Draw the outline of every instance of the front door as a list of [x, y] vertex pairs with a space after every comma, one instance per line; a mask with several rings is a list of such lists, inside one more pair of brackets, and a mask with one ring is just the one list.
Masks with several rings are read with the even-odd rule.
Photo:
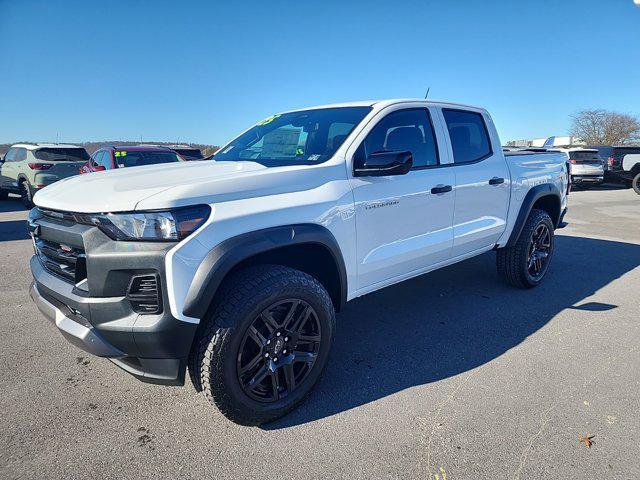
[[454, 173], [452, 168], [439, 168], [440, 156], [430, 113], [427, 108], [413, 108], [394, 111], [381, 119], [369, 133], [356, 152], [355, 157], [365, 157], [369, 154], [381, 151], [411, 151], [413, 156], [413, 169], [405, 175], [374, 177], [354, 177], [353, 184], [357, 232], [358, 289], [371, 291], [393, 281], [416, 274], [432, 265], [445, 261], [450, 257], [453, 240], [452, 226], [454, 202]]
[[0, 167], [0, 187], [13, 191], [17, 191], [17, 172], [15, 160], [19, 150], [18, 148], [10, 148], [5, 155], [4, 162]]

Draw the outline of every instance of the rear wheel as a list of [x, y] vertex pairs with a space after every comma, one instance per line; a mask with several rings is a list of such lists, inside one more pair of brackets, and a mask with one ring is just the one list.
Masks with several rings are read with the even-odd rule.
[[532, 288], [541, 283], [547, 273], [553, 253], [554, 243], [554, 228], [550, 216], [544, 211], [533, 208], [514, 246], [502, 248], [497, 251], [497, 263], [498, 273], [510, 284], [522, 288]]
[[242, 425], [257, 425], [274, 420], [286, 414], [302, 402], [318, 381], [327, 362], [335, 328], [335, 315], [331, 299], [322, 285], [308, 274], [284, 266], [266, 265], [239, 271], [226, 281], [218, 295], [211, 316], [198, 334], [192, 350], [189, 369], [197, 389], [201, 388], [206, 398], [231, 420]]
[[640, 194], [640, 173], [638, 173], [633, 179], [631, 183], [633, 189], [639, 196]]
[[22, 180], [20, 183], [19, 189], [21, 200], [24, 206], [29, 209], [34, 206], [33, 201], [33, 196], [29, 182], [26, 180]]

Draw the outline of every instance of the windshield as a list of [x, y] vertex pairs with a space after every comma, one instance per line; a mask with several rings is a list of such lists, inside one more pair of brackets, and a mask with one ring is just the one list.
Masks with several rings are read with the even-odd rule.
[[42, 148], [33, 152], [36, 159], [47, 161], [83, 161], [85, 162], [89, 160], [89, 156], [87, 152], [84, 148]]
[[254, 161], [269, 167], [274, 166], [316, 164], [327, 161], [341, 145], [354, 128], [370, 111], [372, 107], [341, 107], [300, 111], [274, 115], [260, 122], [214, 155], [213, 161]]
[[178, 155], [172, 151], [125, 151], [123, 150], [114, 152], [116, 168], [143, 166], [156, 164], [171, 163], [180, 161]]
[[204, 158], [202, 152], [198, 149], [189, 149], [173, 148], [173, 150], [183, 157], [187, 159], [202, 159]]

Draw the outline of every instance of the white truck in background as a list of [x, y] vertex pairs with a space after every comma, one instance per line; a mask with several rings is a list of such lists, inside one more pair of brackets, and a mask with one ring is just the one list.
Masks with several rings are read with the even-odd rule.
[[28, 222], [36, 251], [30, 262], [34, 280], [30, 294], [37, 305], [69, 341], [88, 352], [105, 357], [143, 381], [180, 386], [188, 369], [195, 386], [232, 421], [252, 425], [272, 421], [296, 407], [314, 387], [326, 365], [335, 329], [335, 314], [347, 301], [382, 288], [495, 249], [499, 274], [511, 285], [532, 288], [544, 280], [554, 252], [554, 232], [566, 212], [569, 177], [564, 153], [504, 152], [488, 111], [472, 106], [420, 100], [387, 100], [324, 106], [277, 114], [261, 121], [220, 149], [210, 162], [186, 162], [97, 172], [61, 181], [36, 194]]

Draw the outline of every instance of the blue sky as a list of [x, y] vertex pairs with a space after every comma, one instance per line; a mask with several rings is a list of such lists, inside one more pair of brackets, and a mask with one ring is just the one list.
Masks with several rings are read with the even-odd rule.
[[504, 140], [566, 134], [571, 113], [582, 108], [604, 108], [640, 115], [640, 8], [631, 0], [482, 1], [285, 1], [241, 2], [117, 1], [61, 1], [0, 0], [0, 142], [29, 141], [74, 141], [114, 139], [184, 141], [219, 144], [274, 112], [312, 105], [353, 100], [423, 96], [427, 86], [431, 88], [430, 98], [476, 104], [489, 109]]

